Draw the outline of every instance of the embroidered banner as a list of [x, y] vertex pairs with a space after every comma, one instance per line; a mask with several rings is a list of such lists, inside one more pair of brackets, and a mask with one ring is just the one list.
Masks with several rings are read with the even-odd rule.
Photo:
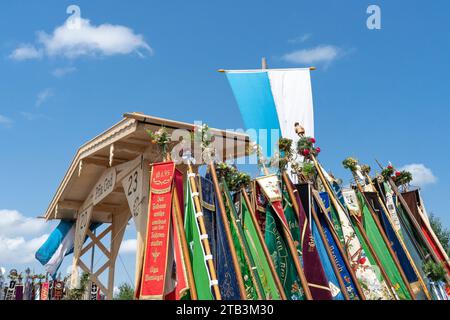
[[282, 195], [279, 183], [278, 177], [275, 175], [267, 175], [269, 176], [264, 176], [256, 179], [261, 189], [261, 190], [272, 206], [279, 219], [280, 219], [286, 229], [289, 230], [288, 224], [284, 212], [282, 202]]
[[64, 284], [64, 282], [62, 281], [56, 281], [54, 284], [54, 300], [61, 300], [63, 296]]
[[150, 198], [144, 261], [140, 292], [140, 298], [147, 299], [163, 299], [165, 291], [166, 273], [168, 260], [169, 232], [171, 221], [172, 184], [174, 175], [175, 165], [173, 162], [156, 163], [152, 167], [150, 178]]
[[40, 295], [40, 300], [48, 300], [49, 287], [49, 283], [47, 282], [43, 282], [45, 283], [42, 283]]

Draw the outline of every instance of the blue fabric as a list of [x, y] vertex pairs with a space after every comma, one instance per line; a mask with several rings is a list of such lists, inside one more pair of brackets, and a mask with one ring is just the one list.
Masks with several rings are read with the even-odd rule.
[[51, 258], [60, 245], [67, 234], [74, 224], [74, 221], [68, 221], [62, 220], [58, 225], [52, 232], [49, 236], [45, 243], [39, 248], [34, 257], [43, 265], [47, 264], [47, 263]]
[[[241, 115], [246, 129], [267, 129], [267, 142], [269, 142], [270, 134], [270, 129], [278, 129], [281, 136], [280, 126], [275, 104], [271, 89], [269, 78], [267, 72], [260, 72], [227, 73], [227, 77], [231, 87], [240, 110]], [[267, 155], [271, 155], [273, 149], [278, 141], [274, 141], [267, 145], [267, 150], [262, 150], [264, 153], [267, 151]], [[261, 144], [264, 148], [264, 143]]]
[[[202, 200], [215, 205], [215, 212], [211, 212], [209, 209], [203, 208], [204, 217], [211, 221], [211, 227], [208, 231], [210, 239], [215, 239], [211, 244], [216, 270], [222, 300], [240, 300], [240, 292], [236, 273], [234, 267], [231, 252], [224, 227], [224, 223], [217, 200], [213, 184], [210, 179], [210, 175], [208, 173], [204, 179], [202, 176]], [[215, 234], [211, 235], [209, 230]]]
[[[324, 270], [329, 282], [333, 283], [340, 290], [340, 286], [337, 277], [335, 273], [331, 262], [329, 259], [324, 243], [323, 243], [319, 232], [314, 220], [311, 221], [312, 227], [312, 231], [313, 235], [316, 245], [322, 264]], [[343, 300], [345, 299], [343, 294], [341, 291], [332, 300]]]
[[351, 300], [360, 298], [356, 289], [356, 287], [353, 281], [349, 271], [340, 252], [334, 239], [331, 233], [332, 232], [326, 222], [322, 212], [317, 211], [319, 216], [320, 223], [327, 240], [330, 249], [333, 256], [341, 277], [347, 290], [349, 296]]
[[[35, 254], [35, 258], [43, 265], [46, 265], [55, 253], [58, 248], [61, 244], [63, 240], [67, 235], [72, 227], [74, 227], [75, 221], [71, 221], [61, 220], [57, 227], [53, 230], [44, 244], [39, 248]], [[101, 223], [91, 223], [89, 228], [92, 232], [101, 225]], [[63, 261], [61, 260], [54, 274], [50, 276], [55, 279], [60, 266]], [[73, 245], [65, 255], [66, 256], [72, 254], [74, 249]], [[88, 236], [86, 236], [84, 242], [87, 240]]]
[[392, 248], [396, 255], [405, 274], [407, 279], [411, 284], [419, 280], [402, 246], [401, 245], [399, 240], [391, 224], [386, 215], [386, 214], [382, 208], [380, 208], [380, 212], [383, 228], [385, 231], [388, 238], [392, 245]]
[[330, 200], [329, 196], [327, 192], [320, 192], [320, 196], [324, 205], [324, 206], [327, 210], [327, 214], [329, 219], [332, 219], [332, 217], [330, 209]]

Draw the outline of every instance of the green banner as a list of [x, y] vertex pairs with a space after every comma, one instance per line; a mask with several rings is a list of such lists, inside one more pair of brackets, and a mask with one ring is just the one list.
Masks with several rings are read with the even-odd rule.
[[186, 239], [190, 249], [189, 251], [191, 260], [195, 285], [199, 301], [200, 300], [214, 300], [211, 290], [210, 283], [210, 277], [208, 268], [206, 264], [204, 251], [202, 243], [201, 243], [199, 227], [195, 215], [195, 206], [192, 198], [191, 187], [188, 178], [187, 181], [185, 207], [185, 223]]

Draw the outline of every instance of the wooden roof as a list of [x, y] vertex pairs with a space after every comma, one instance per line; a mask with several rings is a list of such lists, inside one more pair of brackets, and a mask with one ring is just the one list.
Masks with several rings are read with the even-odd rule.
[[[150, 116], [139, 113], [127, 113], [122, 120], [88, 142], [82, 145], [78, 150], [45, 213], [45, 219], [75, 219], [78, 210], [106, 169], [113, 166], [130, 161], [143, 154], [152, 162], [160, 161], [161, 155], [158, 146], [152, 144], [145, 130], [155, 131], [163, 126], [170, 132], [176, 129], [194, 130], [193, 124], [169, 120]], [[109, 195], [105, 200], [94, 208], [93, 220], [100, 222], [110, 222], [112, 214], [124, 207], [127, 203], [123, 190], [117, 190]], [[249, 143], [248, 135], [238, 133], [234, 133], [212, 128], [211, 131], [216, 139], [222, 139], [224, 148], [223, 153], [227, 158], [231, 157], [236, 158], [245, 155], [245, 151], [241, 154], [236, 154], [236, 150], [244, 150], [248, 148], [235, 148]], [[113, 157], [109, 156], [113, 153]]]

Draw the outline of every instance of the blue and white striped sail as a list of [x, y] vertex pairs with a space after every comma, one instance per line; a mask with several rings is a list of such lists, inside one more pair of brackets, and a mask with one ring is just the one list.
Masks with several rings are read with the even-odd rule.
[[[305, 135], [314, 137], [314, 119], [313, 104], [310, 72], [309, 68], [302, 68], [300, 69], [235, 70], [225, 70], [226, 74], [231, 87], [239, 107], [246, 129], [267, 129], [269, 135], [272, 128], [280, 131], [282, 137], [288, 138], [296, 142], [298, 137], [294, 130], [294, 125], [297, 121], [305, 130]], [[272, 141], [268, 147], [275, 145], [277, 141]]]

